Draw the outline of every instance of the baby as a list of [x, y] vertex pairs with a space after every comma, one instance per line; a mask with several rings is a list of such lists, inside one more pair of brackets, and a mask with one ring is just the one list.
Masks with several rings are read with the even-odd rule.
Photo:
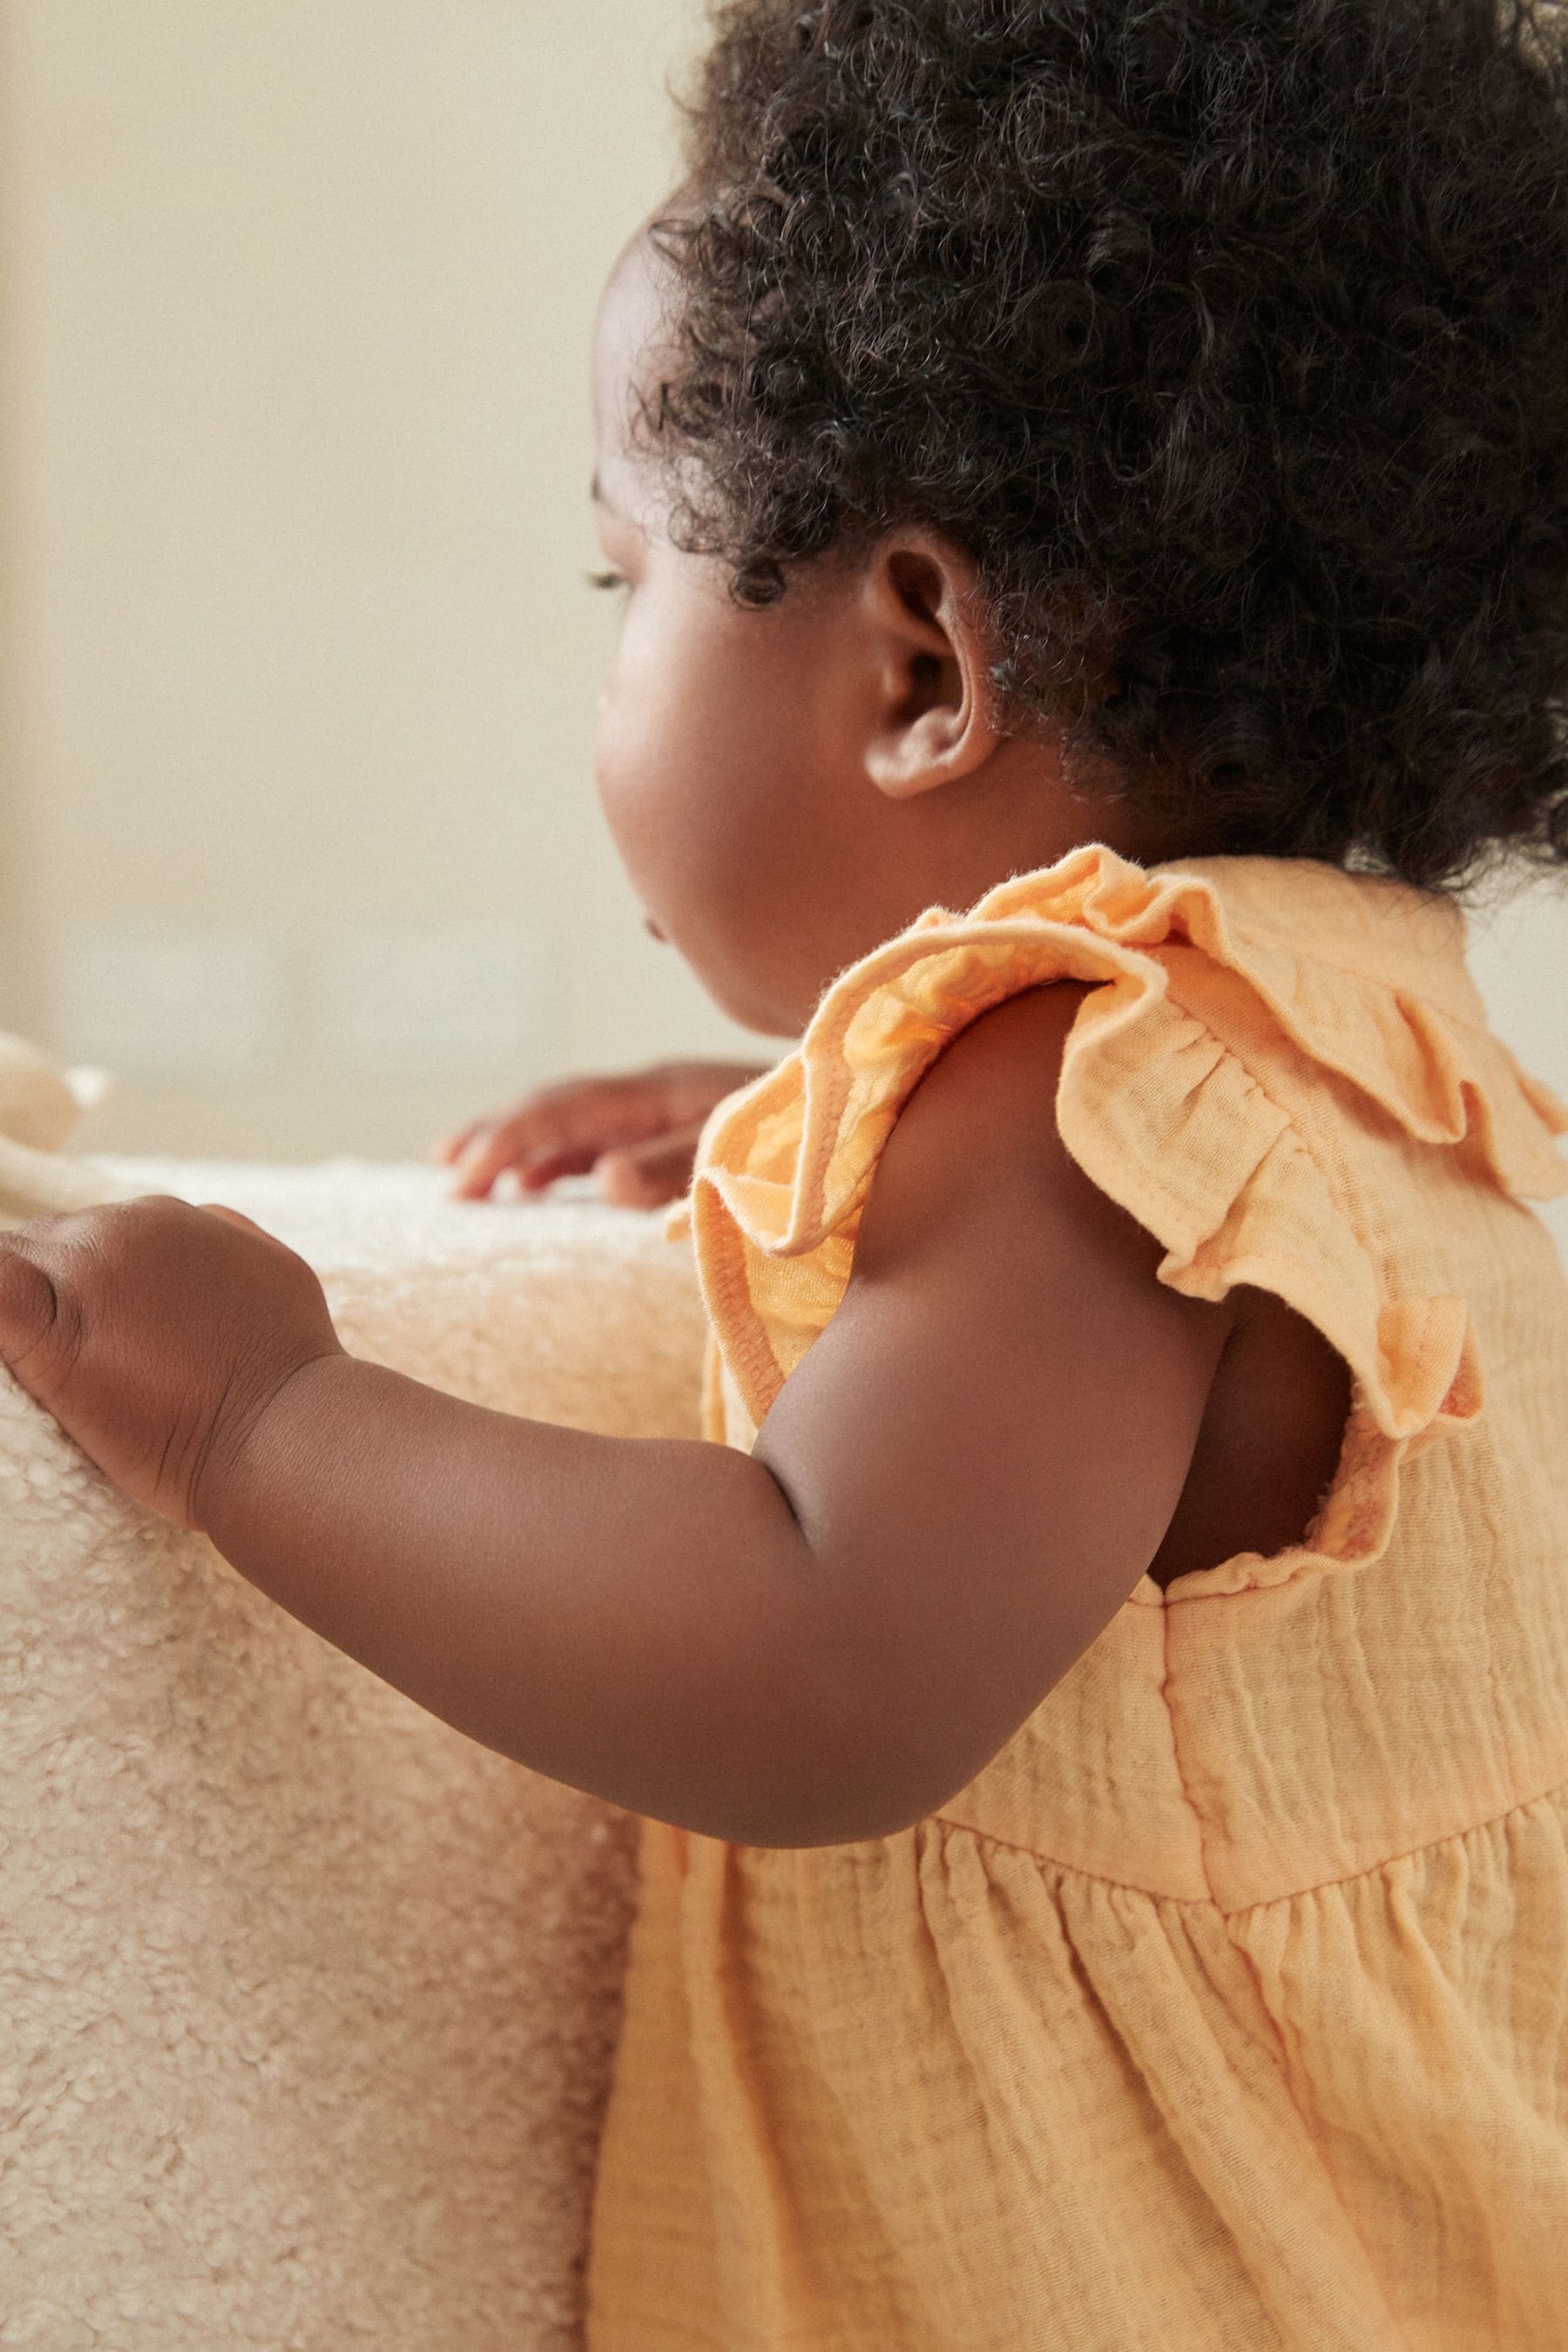
[[1447, 886], [1499, 853], [1568, 849], [1568, 59], [1552, 11], [1464, 0], [731, 0], [693, 100], [689, 178], [617, 262], [597, 321], [595, 516], [624, 617], [596, 741], [601, 803], [648, 919], [737, 1020], [797, 1045], [770, 1069], [690, 1066], [555, 1094], [451, 1141], [463, 1192], [599, 1165], [618, 1199], [668, 1197], [697, 1158], [689, 1213], [711, 1332], [706, 1443], [620, 1442], [486, 1412], [346, 1354], [307, 1265], [235, 1212], [155, 1198], [30, 1224], [0, 1244], [0, 1356], [130, 1496], [192, 1528], [294, 1615], [476, 1740], [646, 1817], [625, 2027], [600, 2163], [589, 2285], [593, 2352], [726, 2347], [1536, 2347], [1559, 2340], [1568, 2134], [1557, 1981], [1568, 1919], [1568, 1288], [1529, 1199], [1561, 1188], [1563, 1111], [1486, 1031]]

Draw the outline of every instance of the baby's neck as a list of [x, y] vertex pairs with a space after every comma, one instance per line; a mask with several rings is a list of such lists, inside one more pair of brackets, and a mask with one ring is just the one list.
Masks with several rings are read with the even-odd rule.
[[1067, 760], [1055, 744], [1014, 736], [1004, 740], [983, 771], [929, 793], [896, 811], [894, 853], [905, 899], [959, 908], [972, 905], [1010, 877], [1047, 868], [1083, 845], [1101, 845], [1142, 866], [1200, 854], [1216, 845], [1201, 840], [1190, 818], [1178, 822], [1144, 808], [1109, 765], [1092, 771], [1082, 761]]

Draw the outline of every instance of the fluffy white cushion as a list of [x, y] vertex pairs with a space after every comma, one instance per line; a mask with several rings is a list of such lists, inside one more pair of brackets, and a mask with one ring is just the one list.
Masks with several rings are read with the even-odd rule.
[[[293, 1622], [211, 1551], [126, 1503], [2, 1373], [0, 1381], [0, 2342], [51, 2352], [563, 2352], [579, 2343], [586, 2200], [618, 2014], [625, 1936], [635, 1897], [634, 1817], [498, 1758], [433, 1718]], [[702, 1321], [688, 1253], [662, 1239], [662, 1220], [586, 1201], [457, 1205], [437, 1171], [333, 1161], [310, 1170], [106, 1160], [113, 1187], [229, 1202], [280, 1234], [317, 1265], [349, 1348], [487, 1405], [616, 1433], [695, 1435]]]

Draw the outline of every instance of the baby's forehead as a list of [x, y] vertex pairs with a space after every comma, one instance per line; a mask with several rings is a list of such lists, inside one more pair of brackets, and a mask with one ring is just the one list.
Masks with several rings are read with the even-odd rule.
[[650, 326], [668, 311], [676, 288], [676, 270], [668, 250], [668, 234], [699, 216], [701, 207], [694, 189], [683, 184], [647, 214], [620, 249], [607, 277], [601, 299], [601, 316], [613, 306], [641, 308]]
[[599, 319], [636, 315], [652, 326], [668, 310], [675, 288], [675, 269], [658, 237], [659, 225], [671, 216], [662, 208], [647, 215], [623, 245], [606, 278], [599, 304]]
[[670, 267], [649, 234], [650, 223], [645, 223], [623, 248], [607, 277], [598, 307], [594, 333], [594, 385], [596, 419], [602, 436], [625, 427], [638, 389], [651, 389], [673, 363], [675, 342], [669, 327], [674, 283]]

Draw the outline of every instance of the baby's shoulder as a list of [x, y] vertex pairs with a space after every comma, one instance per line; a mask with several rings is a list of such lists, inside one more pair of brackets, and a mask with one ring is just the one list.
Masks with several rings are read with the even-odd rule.
[[[883, 1252], [909, 1246], [911, 1234], [929, 1222], [934, 1248], [958, 1216], [991, 1227], [990, 1263], [1020, 1276], [1045, 1257], [1058, 1265], [1056, 1296], [1104, 1303], [1121, 1291], [1171, 1312], [1177, 1301], [1160, 1283], [1161, 1244], [1089, 1179], [1065, 1147], [1056, 1118], [1056, 1089], [1068, 1041], [1092, 987], [1065, 981], [1022, 991], [957, 1033], [913, 1091], [882, 1154], [862, 1219], [856, 1262], [863, 1276], [875, 1275]], [[1274, 1294], [1239, 1284], [1218, 1301], [1182, 1300], [1194, 1356], [1208, 1370], [1190, 1467], [1150, 1573], [1159, 1584], [1249, 1550], [1269, 1555], [1301, 1538], [1337, 1465], [1352, 1398], [1346, 1362], [1314, 1325]], [[1100, 1376], [1119, 1382], [1133, 1410], [1151, 1365], [1131, 1360], [1098, 1366]], [[1072, 1374], [1091, 1378], [1096, 1357], [1080, 1338]], [[1038, 1331], [1041, 1353], [1056, 1352], [1059, 1334]], [[999, 1360], [998, 1382], [1016, 1372]]]
[[[962, 1198], [996, 1202], [1002, 1184], [1019, 1178], [1055, 1176], [1064, 1186], [1061, 1212], [1070, 1217], [1075, 1197], [1080, 1211], [1089, 1203], [1072, 1181], [1074, 1167], [1062, 1143], [1055, 1114], [1056, 1089], [1069, 1036], [1092, 987], [1065, 979], [1017, 991], [954, 1033], [903, 1101], [896, 1126], [880, 1156], [875, 1181], [884, 1200], [893, 1184], [904, 1195], [928, 1197], [933, 1211]], [[866, 1243], [866, 1221], [862, 1218], [860, 1247]]]

